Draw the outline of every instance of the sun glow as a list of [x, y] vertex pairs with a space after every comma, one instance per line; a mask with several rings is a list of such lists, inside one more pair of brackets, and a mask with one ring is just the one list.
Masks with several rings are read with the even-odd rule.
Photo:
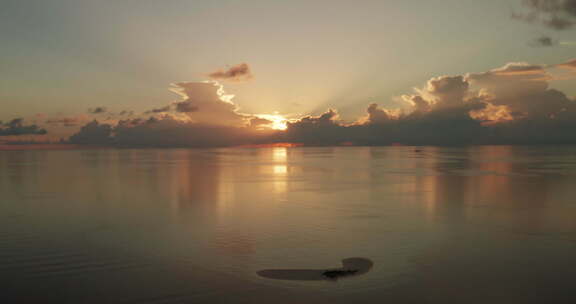
[[287, 129], [287, 125], [288, 119], [287, 119], [281, 115], [277, 114], [258, 114], [257, 117], [271, 121], [271, 123], [264, 125], [272, 129], [277, 130], [285, 130]]

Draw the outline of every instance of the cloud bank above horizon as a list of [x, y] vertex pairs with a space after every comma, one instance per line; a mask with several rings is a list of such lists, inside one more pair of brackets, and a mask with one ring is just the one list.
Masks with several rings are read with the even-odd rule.
[[[71, 128], [82, 125], [78, 131], [65, 140], [70, 143], [85, 145], [125, 146], [202, 147], [243, 145], [288, 142], [312, 145], [384, 145], [395, 144], [420, 145], [485, 144], [553, 144], [576, 143], [576, 99], [550, 87], [550, 81], [560, 78], [576, 78], [576, 59], [559, 64], [547, 65], [513, 62], [486, 72], [431, 78], [422, 88], [415, 88], [413, 93], [398, 96], [405, 106], [394, 109], [386, 108], [374, 103], [368, 105], [364, 116], [352, 121], [340, 121], [337, 109], [328, 109], [320, 115], [310, 115], [287, 119], [279, 115], [242, 113], [233, 100], [234, 96], [226, 93], [223, 86], [216, 81], [174, 83], [170, 89], [180, 97], [175, 101], [146, 111], [126, 110], [116, 113], [95, 105], [89, 111], [90, 115], [83, 114], [76, 117], [57, 117], [36, 119], [35, 124], [25, 127], [21, 118], [0, 127], [0, 136], [15, 135], [42, 135], [53, 126]], [[286, 129], [278, 128], [276, 118], [282, 119]]]

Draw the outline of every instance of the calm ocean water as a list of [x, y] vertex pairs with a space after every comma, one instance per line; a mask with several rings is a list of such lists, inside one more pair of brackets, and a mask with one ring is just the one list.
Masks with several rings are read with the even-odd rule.
[[[557, 303], [576, 298], [576, 147], [368, 147], [179, 149], [39, 151], [0, 151], [0, 303], [410, 303]], [[342, 258], [365, 257], [375, 264], [366, 274], [335, 281], [274, 280], [257, 275], [263, 269], [326, 269], [340, 266]]]

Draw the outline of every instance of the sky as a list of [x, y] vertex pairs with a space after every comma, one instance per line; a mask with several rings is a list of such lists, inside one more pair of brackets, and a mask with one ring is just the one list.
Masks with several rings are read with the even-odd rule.
[[[227, 94], [235, 96], [233, 100], [238, 112], [299, 118], [308, 115], [320, 115], [330, 108], [338, 111], [339, 119], [351, 122], [364, 115], [368, 104], [374, 103], [387, 108], [407, 107], [402, 95], [413, 93], [413, 88], [422, 88], [432, 78], [445, 75], [451, 76], [485, 72], [516, 62], [549, 65], [561, 64], [576, 58], [576, 29], [568, 22], [564, 29], [551, 25], [547, 18], [560, 16], [572, 23], [576, 14], [572, 0], [536, 1], [565, 4], [560, 12], [548, 12], [539, 7], [532, 7], [522, 0], [336, 1], [305, 1], [221, 0], [203, 1], [181, 0], [158, 1], [150, 0], [27, 0], [0, 0], [0, 36], [2, 43], [0, 50], [0, 105], [0, 120], [7, 121], [17, 118], [28, 120], [85, 116], [83, 120], [91, 120], [94, 109], [101, 108], [111, 113], [126, 111], [146, 112], [179, 100], [179, 96], [170, 91], [171, 84], [215, 80], [220, 82]], [[549, 85], [570, 97], [576, 96], [576, 79], [562, 76], [549, 80]], [[249, 67], [249, 77], [234, 79], [212, 77], [218, 72], [224, 72], [241, 64]]]

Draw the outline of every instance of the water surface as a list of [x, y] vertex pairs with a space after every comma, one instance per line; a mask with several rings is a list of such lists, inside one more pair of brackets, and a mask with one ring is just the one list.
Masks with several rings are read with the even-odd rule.
[[[380, 303], [538, 303], [576, 299], [574, 284], [576, 268], [576, 147], [368, 147], [179, 149], [35, 151], [0, 151], [0, 299], [4, 303]], [[272, 280], [256, 274], [264, 269], [326, 269], [340, 265], [348, 257], [368, 257], [374, 264], [369, 273], [334, 282], [321, 280], [312, 281]]]

